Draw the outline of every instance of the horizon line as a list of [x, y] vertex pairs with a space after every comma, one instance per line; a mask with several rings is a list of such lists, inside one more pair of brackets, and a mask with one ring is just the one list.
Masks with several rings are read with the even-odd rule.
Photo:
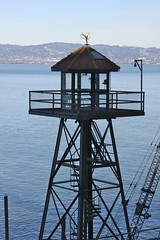
[[[57, 42], [51, 42], [32, 44], [23, 45], [23, 44], [6, 43], [0, 43], [0, 45], [20, 46], [23, 47], [36, 46], [45, 45], [59, 43], [66, 44], [81, 45], [86, 45], [84, 44], [79, 43], [67, 42], [63, 42], [59, 41], [61, 42], [55, 41]], [[155, 46], [149, 47], [136, 46], [132, 45], [119, 45], [115, 44], [113, 45], [100, 43], [98, 44], [88, 44], [92, 46], [101, 45], [115, 47], [115, 46], [122, 47], [128, 47], [141, 48], [148, 49], [153, 48], [160, 49], [160, 47], [153, 47]]]

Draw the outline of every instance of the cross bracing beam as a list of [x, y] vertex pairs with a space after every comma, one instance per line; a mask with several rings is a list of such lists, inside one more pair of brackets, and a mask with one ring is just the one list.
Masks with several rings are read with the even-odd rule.
[[151, 165], [148, 172], [143, 186], [137, 203], [136, 202], [136, 207], [132, 221], [131, 225], [132, 229], [132, 239], [134, 240], [138, 239], [140, 233], [145, 220], [152, 216], [149, 214], [149, 210], [155, 193], [158, 183], [160, 179], [160, 141], [156, 146], [156, 148], [152, 161]]
[[[71, 130], [69, 127], [68, 121], [61, 119], [59, 128], [51, 173], [48, 188], [45, 206], [43, 215], [39, 240], [60, 238], [64, 222], [65, 220], [65, 235], [66, 239], [75, 240], [86, 240], [99, 239], [106, 234], [107, 230], [113, 239], [123, 239], [122, 232], [127, 231], [130, 240], [130, 231], [126, 206], [126, 202], [124, 196], [123, 187], [119, 165], [112, 124], [111, 120], [109, 119], [103, 132], [95, 121], [90, 120], [76, 121]], [[123, 227], [119, 225], [115, 217], [117, 206], [122, 202], [123, 208]], [[64, 231], [62, 235], [64, 236]]]

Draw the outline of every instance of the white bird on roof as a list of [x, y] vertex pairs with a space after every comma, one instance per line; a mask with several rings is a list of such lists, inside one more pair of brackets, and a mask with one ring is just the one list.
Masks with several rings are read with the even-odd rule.
[[82, 33], [81, 36], [83, 38], [85, 38], [86, 42], [87, 46], [88, 44], [88, 40], [90, 39], [91, 35], [91, 33], [89, 32], [85, 33]]

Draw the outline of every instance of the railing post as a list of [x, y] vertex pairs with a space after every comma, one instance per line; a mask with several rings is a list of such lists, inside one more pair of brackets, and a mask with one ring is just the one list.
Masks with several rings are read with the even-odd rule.
[[143, 91], [143, 112], [144, 110], [145, 105], [144, 107], [145, 100], [145, 95]]
[[77, 93], [77, 98], [78, 110], [78, 112], [81, 106], [81, 91], [79, 89]]
[[118, 93], [116, 91], [116, 110], [118, 106]]
[[29, 90], [29, 112], [31, 109], [31, 92]]
[[112, 101], [111, 104], [112, 104], [111, 108], [113, 108], [113, 93], [111, 93], [112, 98], [111, 96]]
[[8, 197], [6, 194], [4, 197], [4, 205], [5, 219], [5, 240], [9, 240], [9, 228], [8, 213]]
[[143, 109], [143, 102], [142, 104], [143, 100], [143, 92], [141, 92], [141, 112]]
[[54, 111], [54, 93], [51, 95], [53, 95], [52, 98], [53, 103], [52, 101], [52, 107]]

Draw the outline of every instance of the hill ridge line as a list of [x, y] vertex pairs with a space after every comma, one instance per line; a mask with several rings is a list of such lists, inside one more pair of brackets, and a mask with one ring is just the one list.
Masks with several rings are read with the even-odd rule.
[[[48, 43], [33, 45], [27, 45], [27, 46], [12, 44], [0, 44], [0, 64], [54, 64], [84, 44], [76, 43], [54, 42], [52, 43]], [[95, 44], [91, 46], [111, 60], [117, 64], [121, 65], [126, 64], [133, 64], [134, 60], [139, 58], [143, 59], [144, 64], [160, 64], [160, 48], [152, 47], [147, 48], [132, 46], [107, 45], [103, 44]]]

